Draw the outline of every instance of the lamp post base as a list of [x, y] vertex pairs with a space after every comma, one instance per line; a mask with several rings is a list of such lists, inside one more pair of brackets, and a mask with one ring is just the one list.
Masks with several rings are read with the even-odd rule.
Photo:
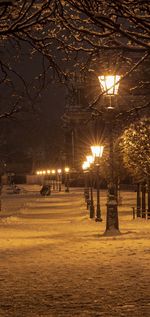
[[94, 217], [95, 209], [94, 211], [94, 206], [92, 205], [90, 205], [90, 218], [93, 219]]
[[95, 221], [98, 222], [102, 222], [101, 213], [100, 206], [98, 205], [96, 210], [96, 214]]
[[119, 228], [118, 215], [118, 205], [116, 200], [114, 196], [115, 195], [110, 195], [109, 198], [107, 205], [107, 211], [106, 224], [106, 228], [105, 235], [113, 235], [120, 234]]
[[100, 218], [96, 217], [95, 220], [97, 222], [102, 222], [103, 221], [102, 218]]

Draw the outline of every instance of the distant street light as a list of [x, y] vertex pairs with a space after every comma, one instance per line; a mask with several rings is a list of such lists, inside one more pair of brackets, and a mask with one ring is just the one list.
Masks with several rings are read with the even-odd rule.
[[58, 190], [60, 193], [61, 189], [61, 178], [62, 170], [61, 169], [57, 169], [58, 181]]
[[102, 220], [101, 216], [100, 201], [100, 174], [99, 176], [100, 168], [100, 158], [102, 157], [104, 146], [100, 145], [94, 145], [96, 146], [91, 146], [91, 150], [94, 158], [94, 163], [96, 170], [96, 184], [97, 194], [97, 198], [96, 215], [95, 220], [101, 222]]
[[[93, 190], [93, 175], [91, 166], [94, 160], [94, 159], [92, 155], [88, 155], [87, 157], [86, 155], [87, 160], [86, 162], [87, 168], [88, 175], [87, 173], [88, 180], [88, 186], [89, 200], [87, 200], [87, 208], [90, 207], [90, 217], [91, 219], [94, 218], [95, 209], [94, 208]], [[90, 190], [89, 192], [89, 188], [90, 186]]]
[[55, 190], [55, 182], [56, 174], [56, 170], [54, 169], [53, 168], [51, 172], [52, 176], [52, 178], [51, 176], [53, 190]]
[[66, 186], [65, 192], [69, 192], [69, 176], [70, 168], [69, 167], [65, 167], [64, 172], [65, 170], [65, 188]]
[[94, 162], [94, 157], [91, 155], [87, 155], [86, 158], [88, 163], [91, 164]]
[[109, 170], [108, 191], [107, 211], [106, 222], [106, 232], [104, 233], [108, 234], [115, 231], [117, 233], [119, 233], [118, 209], [117, 197], [117, 193], [116, 186], [114, 178], [114, 146], [113, 133], [114, 111], [114, 107], [112, 106], [111, 99], [114, 96], [118, 94], [120, 75], [108, 75], [104, 76], [98, 76], [101, 88], [105, 95], [109, 96], [109, 104], [107, 110], [108, 114], [109, 140]]

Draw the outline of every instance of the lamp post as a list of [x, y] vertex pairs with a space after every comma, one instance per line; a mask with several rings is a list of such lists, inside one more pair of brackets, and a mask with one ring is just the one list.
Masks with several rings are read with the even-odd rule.
[[[92, 189], [93, 184], [92, 175], [92, 171], [90, 169], [90, 165], [91, 167], [94, 161], [94, 157], [91, 155], [87, 155], [86, 158], [89, 165], [89, 172], [87, 176], [88, 176], [88, 185], [89, 187], [89, 182], [91, 182], [91, 187], [90, 191], [91, 195], [91, 198], [89, 197], [90, 198], [87, 203], [87, 209], [90, 205], [91, 215], [93, 215], [92, 218], [94, 217], [94, 207], [93, 192], [93, 187]], [[89, 195], [90, 197], [90, 194]]]
[[61, 189], [61, 176], [62, 170], [60, 169], [57, 170], [58, 176], [58, 190], [60, 193]]
[[96, 214], [95, 221], [97, 221], [101, 222], [102, 220], [101, 216], [100, 199], [100, 179], [99, 175], [100, 163], [100, 158], [102, 157], [104, 146], [96, 145], [95, 146], [91, 146], [91, 150], [94, 158], [94, 162], [96, 169], [96, 183], [97, 195], [97, 199]]
[[94, 218], [95, 210], [94, 206], [93, 191], [93, 177], [92, 170], [90, 167], [90, 218]]
[[46, 172], [46, 176], [47, 174], [46, 178], [47, 182], [46, 181], [47, 187], [48, 187], [50, 192], [51, 192], [51, 181], [50, 177], [51, 171], [48, 169]]
[[101, 88], [104, 94], [105, 95], [109, 97], [109, 104], [107, 110], [108, 117], [109, 145], [109, 170], [108, 191], [107, 211], [106, 220], [106, 228], [105, 235], [113, 233], [117, 234], [121, 233], [119, 231], [118, 210], [118, 206], [117, 199], [115, 182], [114, 177], [114, 149], [113, 132], [114, 112], [114, 107], [112, 104], [112, 97], [118, 94], [120, 75], [106, 75], [102, 76], [98, 76]]
[[69, 192], [69, 174], [70, 168], [69, 167], [65, 167], [64, 171], [65, 169], [65, 188], [66, 186], [65, 192]]
[[90, 163], [86, 161], [84, 161], [82, 165], [82, 167], [84, 175], [84, 193], [85, 201], [87, 204], [87, 208], [88, 210], [89, 202], [89, 188], [88, 184], [89, 186], [88, 181], [88, 170], [90, 166]]
[[54, 168], [51, 172], [52, 176], [51, 180], [52, 178], [52, 182], [53, 190], [55, 190], [55, 180], [56, 170]]

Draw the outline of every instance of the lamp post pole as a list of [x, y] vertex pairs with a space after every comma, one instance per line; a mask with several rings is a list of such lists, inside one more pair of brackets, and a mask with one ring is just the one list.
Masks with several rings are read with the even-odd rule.
[[58, 176], [58, 190], [60, 193], [61, 189], [61, 174], [62, 170], [60, 169], [57, 170]]
[[52, 189], [55, 190], [55, 187], [56, 183], [55, 185], [56, 179], [56, 174], [55, 176], [56, 172], [55, 170], [52, 170]]
[[65, 167], [65, 188], [66, 186], [65, 192], [69, 192], [69, 169], [70, 171], [69, 167]]
[[[93, 193], [93, 176], [91, 164], [94, 162], [94, 157], [91, 155], [87, 155], [86, 157], [87, 161], [84, 162], [89, 172], [88, 175], [88, 184], [89, 188], [88, 186], [89, 199], [87, 201], [87, 210], [89, 206], [90, 216], [91, 219], [94, 218], [95, 212], [94, 204]], [[90, 191], [89, 189], [90, 186]]]
[[97, 221], [101, 222], [102, 220], [101, 216], [100, 199], [100, 179], [99, 174], [100, 162], [100, 158], [102, 157], [104, 146], [102, 145], [93, 145], [95, 146], [91, 146], [91, 150], [93, 155], [95, 168], [96, 172], [96, 194], [97, 198], [96, 213], [95, 221]]
[[112, 109], [108, 109], [109, 113], [110, 111], [109, 118], [109, 171], [108, 190], [107, 210], [106, 223], [106, 234], [111, 232], [114, 231], [117, 233], [119, 233], [119, 229], [118, 212], [118, 207], [117, 198], [116, 185], [114, 179], [114, 148], [113, 131], [112, 126], [113, 122]]
[[96, 178], [97, 176], [97, 199], [96, 214], [95, 221], [100, 222], [102, 221], [101, 215], [100, 200], [100, 184], [99, 169], [99, 164], [97, 167]]
[[88, 210], [89, 195], [89, 191], [88, 176], [88, 169], [90, 166], [90, 164], [86, 161], [84, 161], [82, 165], [83, 172], [84, 176], [84, 195], [85, 201], [87, 204], [87, 208]]
[[85, 201], [87, 205], [87, 210], [89, 206], [89, 198], [90, 194], [89, 196], [89, 191], [88, 176], [88, 170], [86, 170], [85, 173], [85, 192], [84, 190]]
[[93, 191], [93, 178], [92, 171], [90, 171], [90, 218], [94, 218], [95, 210], [94, 206]]

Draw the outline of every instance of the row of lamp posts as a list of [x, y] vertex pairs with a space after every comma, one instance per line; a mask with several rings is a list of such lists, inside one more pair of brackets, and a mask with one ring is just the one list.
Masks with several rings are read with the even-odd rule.
[[62, 186], [62, 179], [64, 174], [64, 178], [65, 192], [69, 192], [69, 181], [70, 175], [69, 177], [70, 172], [70, 168], [69, 167], [65, 167], [64, 170], [60, 169], [55, 169], [49, 170], [51, 169], [45, 170], [40, 170], [36, 172], [36, 175], [40, 177], [42, 184], [43, 182], [43, 185], [46, 180], [49, 184], [52, 190], [58, 190], [60, 193], [62, 189], [61, 184]]
[[[85, 191], [84, 189], [85, 200], [87, 204], [87, 210], [89, 207], [90, 213], [90, 218], [94, 218], [94, 215], [96, 221], [102, 221], [101, 215], [100, 198], [100, 177], [99, 173], [100, 165], [100, 158], [102, 157], [104, 146], [100, 145], [94, 145], [96, 146], [91, 146], [92, 155], [85, 156], [87, 160], [83, 163], [82, 167], [84, 172], [85, 178]], [[96, 195], [97, 199], [96, 208], [96, 215], [95, 215], [95, 211], [93, 195], [93, 188], [95, 184], [96, 186]], [[95, 182], [95, 178], [93, 174], [96, 174], [96, 185]]]
[[[106, 232], [114, 230], [119, 233], [118, 213], [118, 209], [116, 191], [114, 179], [114, 166], [113, 161], [114, 163], [113, 150], [113, 125], [115, 120], [114, 115], [114, 107], [112, 104], [112, 97], [118, 94], [118, 92], [120, 77], [119, 75], [104, 75], [99, 77], [98, 76], [103, 96], [104, 94], [108, 99], [108, 106], [106, 110], [106, 118], [108, 128], [109, 136], [109, 170], [108, 193], [107, 209], [106, 224]], [[101, 215], [100, 202], [100, 194], [99, 185], [100, 183], [99, 178], [100, 158], [103, 152], [103, 146], [98, 145], [91, 148], [93, 156], [94, 167], [96, 171], [97, 179], [97, 197], [96, 214], [96, 218], [95, 216], [96, 221], [102, 221]], [[90, 169], [90, 164], [87, 160], [89, 167], [85, 168], [86, 173], [89, 168], [90, 188], [90, 192], [88, 193], [87, 198], [89, 195], [90, 199], [86, 198], [87, 203], [90, 209], [90, 218], [94, 217], [93, 189], [93, 179], [92, 174], [93, 172], [91, 167]], [[66, 191], [69, 191], [69, 172], [70, 171], [66, 170]]]

